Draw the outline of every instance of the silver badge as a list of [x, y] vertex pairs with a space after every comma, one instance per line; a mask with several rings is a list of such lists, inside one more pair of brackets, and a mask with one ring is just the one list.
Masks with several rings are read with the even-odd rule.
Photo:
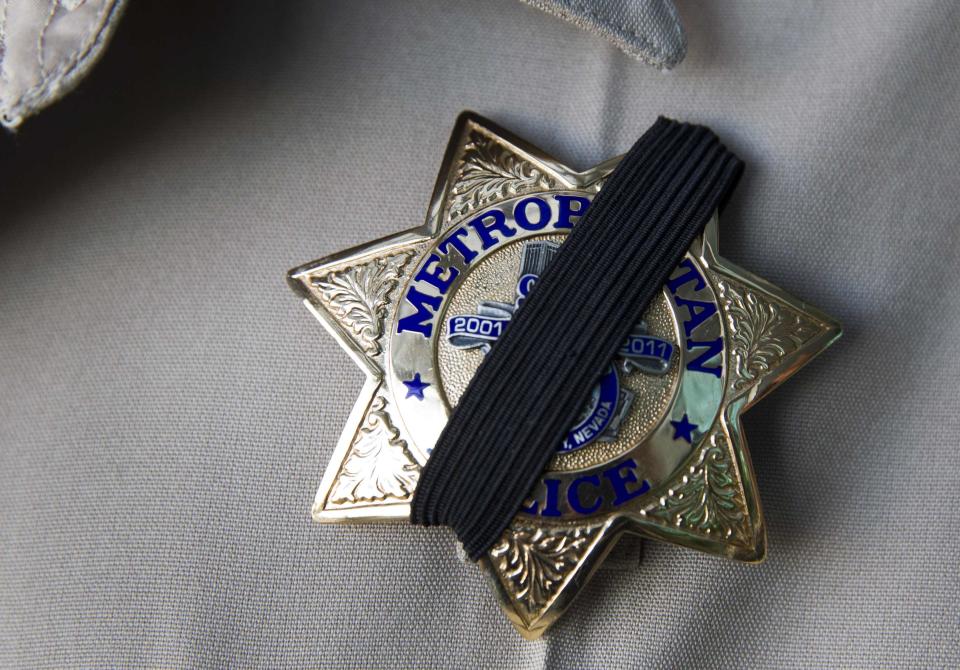
[[[480, 564], [490, 577], [506, 614], [525, 638], [537, 638], [560, 616], [615, 541], [625, 533], [637, 534], [744, 561], [762, 561], [766, 546], [763, 517], [740, 420], [740, 414], [840, 336], [840, 326], [826, 315], [718, 256], [716, 216], [684, 256], [593, 389], [593, 394], [509, 528]], [[313, 509], [316, 521], [331, 522], [406, 519], [418, 476], [448, 418], [490, 346], [496, 341], [616, 164], [616, 158], [585, 172], [576, 172], [472, 113], [457, 121], [425, 225], [297, 268], [288, 277], [313, 313], [368, 376], [321, 483]]]

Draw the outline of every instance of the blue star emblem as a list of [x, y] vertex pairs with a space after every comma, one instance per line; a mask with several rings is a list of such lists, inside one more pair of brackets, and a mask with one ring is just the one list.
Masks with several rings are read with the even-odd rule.
[[418, 371], [411, 380], [404, 380], [403, 383], [407, 388], [406, 398], [414, 397], [421, 401], [424, 400], [424, 390], [432, 384], [422, 381], [420, 373]]
[[685, 413], [680, 421], [672, 421], [670, 422], [674, 429], [674, 440], [683, 439], [692, 445], [693, 437], [693, 431], [697, 430], [698, 426], [690, 422], [686, 413]]

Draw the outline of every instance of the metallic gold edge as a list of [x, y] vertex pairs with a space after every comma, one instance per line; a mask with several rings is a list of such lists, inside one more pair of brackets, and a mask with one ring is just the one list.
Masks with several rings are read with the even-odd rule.
[[[603, 522], [601, 529], [585, 551], [581, 560], [566, 578], [553, 599], [535, 616], [528, 620], [524, 617], [498, 571], [487, 556], [480, 559], [478, 564], [495, 589], [501, 609], [523, 638], [529, 641], [538, 639], [565, 613], [625, 532], [629, 532], [619, 517], [611, 517]], [[599, 524], [575, 524], [569, 527], [591, 527]]]

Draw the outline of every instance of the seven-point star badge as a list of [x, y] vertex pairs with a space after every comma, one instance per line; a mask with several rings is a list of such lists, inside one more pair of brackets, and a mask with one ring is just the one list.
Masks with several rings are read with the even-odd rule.
[[[524, 637], [537, 638], [560, 616], [612, 546], [626, 532], [744, 561], [757, 562], [766, 554], [765, 528], [754, 475], [740, 421], [741, 414], [840, 336], [839, 323], [718, 255], [718, 222], [715, 216], [678, 264], [607, 369], [514, 521], [479, 564], [491, 579], [505, 613]], [[455, 125], [424, 225], [299, 267], [289, 272], [289, 281], [309, 309], [366, 374], [366, 380], [320, 484], [312, 514], [320, 523], [407, 519], [418, 476], [446, 422], [476, 370], [619, 160], [615, 159], [577, 173], [474, 113], [463, 113]]]

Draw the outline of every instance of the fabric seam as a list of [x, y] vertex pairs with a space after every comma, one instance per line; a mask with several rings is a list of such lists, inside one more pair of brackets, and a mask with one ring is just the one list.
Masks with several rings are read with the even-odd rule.
[[[675, 57], [669, 57], [662, 44], [657, 44], [646, 36], [628, 28], [625, 23], [618, 23], [598, 14], [582, 2], [573, 7], [558, 6], [543, 0], [522, 0], [526, 3], [549, 14], [571, 22], [580, 27], [603, 37], [628, 54], [650, 65], [667, 69], [671, 69], [681, 62], [686, 52], [686, 40], [676, 8], [669, 2], [663, 3], [673, 22], [673, 29], [681, 46], [680, 53]], [[584, 15], [594, 21], [584, 21]], [[632, 36], [636, 41], [629, 40]], [[582, 15], [576, 14], [578, 10]]]
[[[70, 90], [78, 81], [76, 77], [81, 67], [86, 67], [99, 56], [109, 36], [110, 28], [116, 23], [124, 4], [124, 0], [108, 0], [98, 16], [90, 22], [91, 29], [86, 39], [65, 59], [49, 73], [42, 73], [39, 81], [33, 86], [23, 92], [13, 101], [0, 110], [0, 121], [9, 128], [14, 128], [27, 116], [41, 107], [43, 102], [60, 97], [51, 93], [55, 86], [62, 86], [61, 95]], [[48, 22], [40, 36], [40, 53], [38, 58], [42, 64], [42, 47]], [[4, 1], [5, 10], [8, 0]], [[0, 68], [4, 65], [0, 59]]]

